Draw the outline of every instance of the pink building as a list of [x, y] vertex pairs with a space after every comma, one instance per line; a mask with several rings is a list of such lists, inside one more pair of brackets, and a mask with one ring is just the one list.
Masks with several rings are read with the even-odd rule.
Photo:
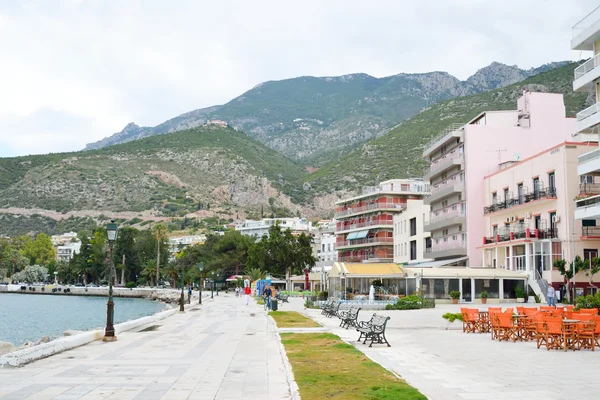
[[483, 211], [484, 205], [484, 177], [498, 171], [503, 163], [527, 158], [547, 148], [570, 139], [575, 130], [575, 120], [566, 116], [562, 94], [525, 92], [517, 102], [517, 110], [483, 112], [464, 125], [454, 125], [432, 140], [424, 149], [423, 156], [431, 162], [430, 169], [423, 178], [431, 182], [431, 195], [424, 200], [431, 206], [431, 221], [425, 228], [431, 232], [431, 247], [426, 250], [425, 257], [439, 260], [456, 260], [466, 256], [465, 265], [476, 267], [482, 266], [481, 239], [484, 235]]

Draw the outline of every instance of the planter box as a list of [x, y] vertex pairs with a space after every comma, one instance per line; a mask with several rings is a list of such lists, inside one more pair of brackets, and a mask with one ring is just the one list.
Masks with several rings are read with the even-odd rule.
[[517, 298], [516, 301], [518, 303], [523, 303], [525, 302], [524, 298]]

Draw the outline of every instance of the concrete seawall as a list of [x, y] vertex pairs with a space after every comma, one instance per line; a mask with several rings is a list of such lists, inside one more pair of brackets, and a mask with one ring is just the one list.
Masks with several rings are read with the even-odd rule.
[[[95, 296], [108, 297], [108, 287], [79, 287], [63, 285], [30, 285], [12, 284], [10, 285], [0, 285], [0, 293], [29, 294], [67, 296]], [[136, 288], [135, 288], [113, 287], [113, 297], [147, 298], [156, 297], [160, 294], [167, 294], [180, 293], [177, 289]], [[60, 291], [51, 292], [56, 288], [60, 288]], [[64, 289], [71, 290], [65, 294]], [[20, 290], [23, 286], [26, 290]], [[34, 287], [35, 291], [29, 289]]]
[[[52, 355], [102, 339], [104, 333], [104, 329], [97, 329], [66, 337], [64, 337], [45, 343], [13, 352], [0, 356], [0, 368], [7, 366], [14, 367], [18, 367], [37, 360], [48, 357]], [[159, 321], [177, 313], [177, 309], [172, 309], [155, 314], [115, 325], [115, 333], [117, 334]]]

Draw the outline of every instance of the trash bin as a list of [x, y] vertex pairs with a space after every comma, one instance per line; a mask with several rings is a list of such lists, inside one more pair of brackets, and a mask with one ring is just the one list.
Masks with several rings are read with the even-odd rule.
[[277, 299], [271, 299], [271, 310], [273, 311], [277, 311], [278, 309], [278, 303]]

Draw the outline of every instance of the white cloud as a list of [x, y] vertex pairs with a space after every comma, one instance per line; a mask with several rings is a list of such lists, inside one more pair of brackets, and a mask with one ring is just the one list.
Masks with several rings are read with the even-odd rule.
[[166, 2], [157, 0], [140, 2], [56, 0], [29, 2], [15, 0], [0, 2], [0, 45], [3, 60], [0, 64], [0, 156], [75, 150], [119, 130], [131, 120], [141, 125], [155, 125], [186, 111], [225, 102], [263, 81], [289, 78], [302, 75], [328, 76], [359, 72], [382, 76], [405, 72], [448, 71], [463, 80], [493, 60], [526, 68], [557, 60], [578, 59], [581, 55], [570, 51], [571, 26], [597, 6], [595, 0], [498, 1], [480, 0], [426, 0], [332, 1], [308, 0], [300, 2], [270, 1], [233, 1], [205, 2], [189, 1]]

